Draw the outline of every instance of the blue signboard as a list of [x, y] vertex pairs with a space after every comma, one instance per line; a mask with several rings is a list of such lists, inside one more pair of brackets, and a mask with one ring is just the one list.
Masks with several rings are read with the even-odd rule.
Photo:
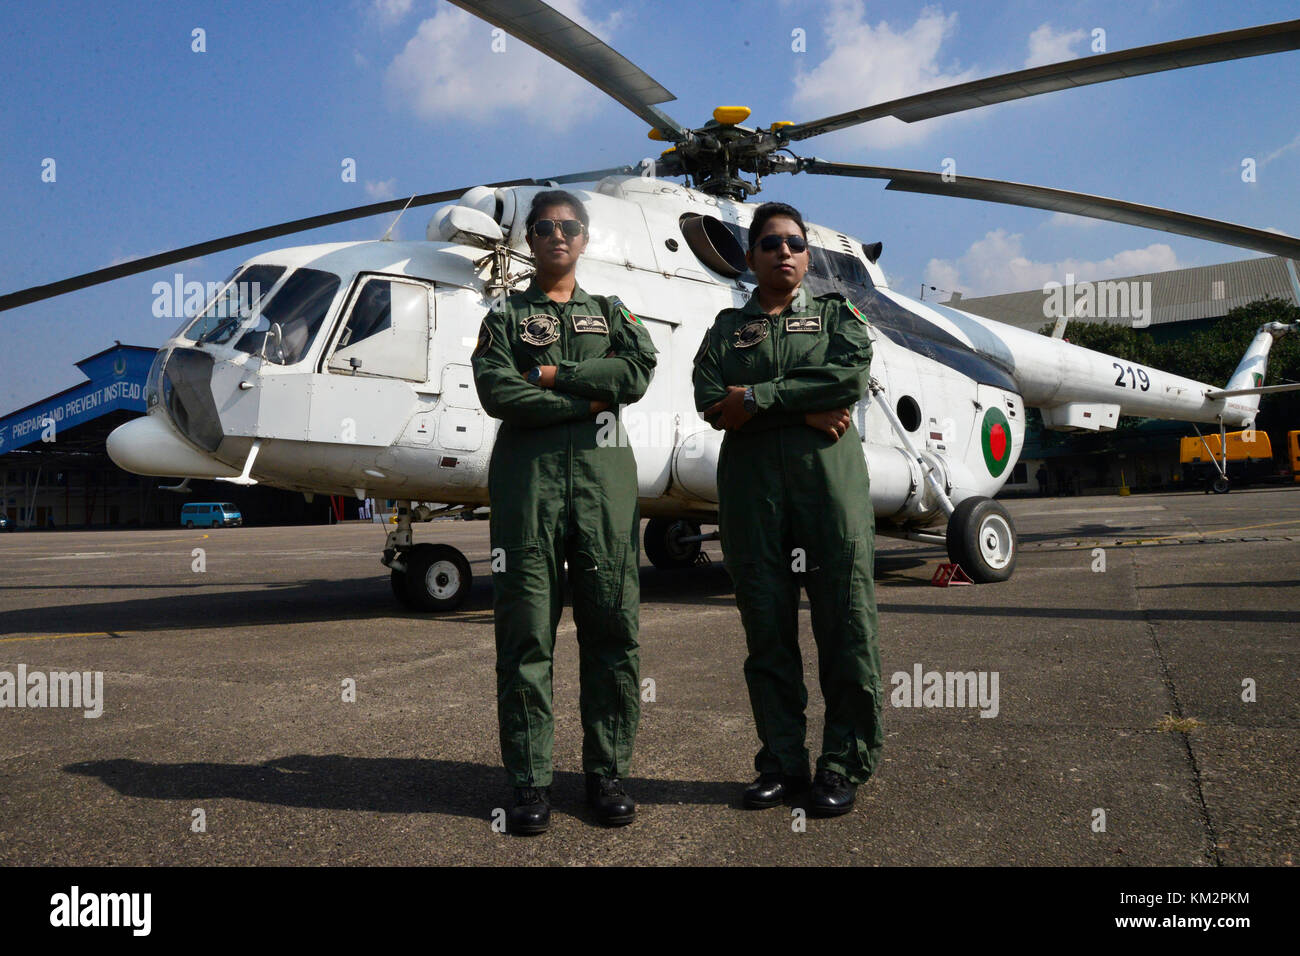
[[120, 410], [145, 413], [145, 384], [149, 368], [156, 353], [156, 349], [122, 345], [115, 346], [75, 363], [90, 380], [0, 418], [0, 455], [42, 441], [57, 442], [59, 433], [76, 427], [107, 413]]

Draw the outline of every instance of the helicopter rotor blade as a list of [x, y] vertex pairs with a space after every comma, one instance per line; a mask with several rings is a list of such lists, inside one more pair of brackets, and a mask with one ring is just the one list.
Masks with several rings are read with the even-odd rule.
[[911, 122], [1045, 93], [1124, 78], [1203, 64], [1300, 49], [1300, 19], [1144, 46], [1066, 61], [1003, 74], [925, 92], [783, 128], [777, 134], [787, 141], [801, 140], [888, 116]]
[[827, 175], [889, 180], [886, 189], [987, 201], [1041, 209], [1148, 228], [1198, 238], [1294, 259], [1300, 258], [1300, 239], [1232, 223], [1126, 201], [1057, 189], [998, 180], [961, 176], [945, 181], [944, 174], [923, 171], [830, 162], [814, 158], [798, 160], [798, 171]]
[[[456, 189], [379, 202], [259, 228], [133, 260], [40, 286], [33, 287], [0, 296], [0, 312], [85, 288], [181, 262], [201, 256], [220, 252], [261, 241], [321, 227], [413, 207], [433, 204], [460, 197], [470, 186]], [[489, 188], [535, 184], [531, 178], [486, 184]]]
[[686, 128], [652, 104], [674, 101], [676, 97], [638, 67], [584, 28], [540, 0], [449, 0], [454, 4], [487, 22], [502, 29], [557, 62], [610, 96], [672, 141], [680, 141], [688, 135]]

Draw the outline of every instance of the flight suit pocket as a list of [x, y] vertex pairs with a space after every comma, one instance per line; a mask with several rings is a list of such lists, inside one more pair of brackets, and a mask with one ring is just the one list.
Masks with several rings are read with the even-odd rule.
[[624, 595], [624, 565], [626, 558], [626, 544], [621, 542], [612, 542], [608, 552], [578, 551], [574, 556], [576, 568], [571, 560], [571, 571], [576, 570], [581, 577], [581, 598], [589, 603], [591, 610], [604, 614], [615, 613], [621, 609]]

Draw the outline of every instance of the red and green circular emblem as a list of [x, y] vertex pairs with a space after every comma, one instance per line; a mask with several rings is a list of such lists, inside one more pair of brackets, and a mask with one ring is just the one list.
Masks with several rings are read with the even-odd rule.
[[994, 478], [1001, 475], [1011, 460], [1011, 431], [1007, 418], [998, 408], [992, 407], [987, 410], [983, 419], [981, 434], [981, 444], [985, 462], [989, 472]]

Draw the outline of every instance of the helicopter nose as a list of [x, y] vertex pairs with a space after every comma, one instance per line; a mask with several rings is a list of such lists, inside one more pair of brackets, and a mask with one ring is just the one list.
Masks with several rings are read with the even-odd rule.
[[155, 476], [209, 478], [237, 476], [240, 472], [200, 452], [181, 438], [155, 414], [128, 421], [112, 431], [106, 441], [106, 450], [112, 461], [124, 470], [137, 474]]

